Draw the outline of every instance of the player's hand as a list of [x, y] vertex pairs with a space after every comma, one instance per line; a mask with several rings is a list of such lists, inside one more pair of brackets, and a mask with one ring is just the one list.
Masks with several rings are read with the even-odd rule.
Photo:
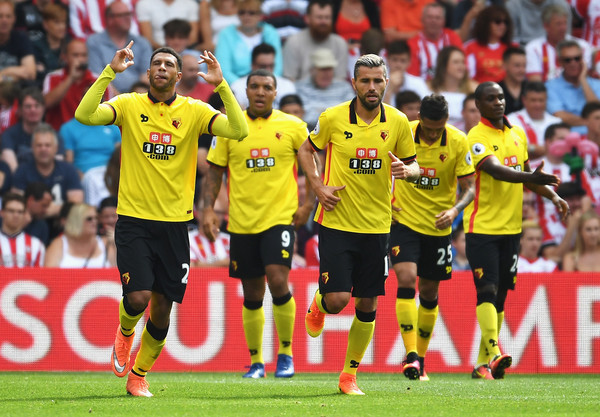
[[315, 192], [321, 205], [325, 211], [329, 211], [333, 210], [341, 198], [334, 194], [337, 192], [345, 189], [346, 185], [338, 186], [332, 186], [324, 185]]
[[570, 209], [567, 202], [561, 198], [557, 195], [552, 199], [552, 202], [556, 207], [560, 215], [562, 221], [566, 220], [570, 213]]
[[201, 59], [198, 64], [207, 63], [207, 72], [198, 72], [198, 76], [202, 77], [206, 82], [212, 85], [217, 86], [222, 82], [223, 78], [222, 71], [220, 65], [215, 56], [212, 52], [205, 50], [203, 55], [201, 55]]
[[206, 207], [203, 211], [203, 229], [206, 236], [211, 242], [214, 242], [220, 232], [219, 225], [219, 221], [217, 216], [212, 207]]
[[124, 48], [117, 51], [114, 56], [110, 64], [110, 68], [111, 67], [115, 73], [119, 73], [123, 71], [134, 64], [134, 53], [131, 49], [135, 41], [131, 40], [128, 45]]
[[391, 172], [395, 179], [400, 179], [404, 180], [409, 176], [411, 172], [407, 165], [405, 164], [390, 151], [387, 152], [389, 156], [392, 161], [391, 166]]
[[556, 175], [545, 173], [547, 172], [542, 171], [544, 164], [543, 160], [538, 167], [531, 173], [530, 178], [527, 182], [543, 185], [547, 185], [553, 187], [560, 185], [560, 179]]
[[441, 212], [436, 215], [435, 227], [440, 230], [443, 230], [451, 226], [454, 220], [458, 214], [458, 210], [454, 207], [450, 208]]
[[292, 224], [293, 224], [296, 230], [297, 230], [302, 226], [306, 224], [312, 212], [313, 208], [313, 204], [307, 205], [306, 204], [299, 207], [297, 211], [294, 213], [293, 218]]
[[402, 210], [402, 208], [398, 206], [395, 206], [393, 203], [391, 206], [393, 211], [397, 212], [401, 212]]

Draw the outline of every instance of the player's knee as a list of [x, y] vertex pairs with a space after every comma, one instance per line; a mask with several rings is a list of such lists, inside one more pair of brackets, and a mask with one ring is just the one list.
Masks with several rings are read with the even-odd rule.
[[326, 301], [327, 309], [331, 314], [336, 314], [342, 311], [346, 306], [349, 302], [351, 297], [350, 293], [330, 293], [323, 295]]
[[128, 304], [133, 310], [138, 311], [144, 311], [147, 307], [151, 297], [143, 292], [133, 292], [126, 295]]
[[428, 301], [432, 302], [437, 300], [438, 294], [439, 282], [435, 281], [427, 280], [420, 277], [419, 284], [419, 293], [420, 297]]
[[412, 263], [403, 262], [394, 265], [394, 271], [396, 275], [398, 282], [398, 288], [410, 288], [414, 289], [416, 285], [416, 280], [417, 276], [416, 272], [416, 265]]

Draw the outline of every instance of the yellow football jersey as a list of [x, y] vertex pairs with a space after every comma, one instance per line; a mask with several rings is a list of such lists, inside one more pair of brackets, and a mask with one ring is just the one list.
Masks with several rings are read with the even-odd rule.
[[485, 172], [479, 169], [480, 164], [488, 158], [495, 156], [501, 164], [522, 172], [528, 159], [527, 144], [526, 136], [522, 128], [510, 125], [505, 117], [503, 130], [496, 129], [488, 120], [482, 118], [480, 123], [470, 130], [467, 136], [476, 172], [476, 185], [474, 201], [466, 207], [463, 220], [465, 232], [495, 235], [508, 234], [517, 234], [521, 232], [522, 216], [523, 184], [496, 180]]
[[351, 101], [332, 107], [322, 113], [316, 126], [309, 138], [313, 147], [319, 150], [326, 149], [327, 153], [324, 176], [324, 185], [347, 187], [335, 194], [341, 198], [333, 210], [325, 211], [319, 203], [315, 216], [315, 221], [329, 228], [356, 233], [389, 233], [391, 220], [391, 200], [392, 184], [390, 151], [405, 163], [412, 162], [415, 158], [415, 147], [412, 133], [406, 116], [398, 110], [388, 105], [381, 105], [380, 114], [369, 125], [358, 117], [355, 110], [356, 98]]
[[244, 234], [254, 234], [262, 232], [276, 225], [290, 225], [298, 206], [297, 163], [297, 151], [308, 136], [307, 124], [296, 117], [274, 109], [271, 114], [265, 118], [261, 117], [252, 117], [245, 112], [250, 134], [241, 142], [236, 142], [220, 137], [214, 139], [207, 158], [210, 163], [227, 168], [229, 204], [229, 219], [228, 230], [233, 233]]
[[193, 219], [193, 201], [197, 161], [198, 137], [203, 133], [209, 133], [211, 123], [220, 113], [204, 102], [187, 97], [176, 96], [165, 102], [159, 102], [148, 94], [127, 93], [119, 95], [108, 102], [115, 112], [114, 124], [121, 127], [122, 135], [121, 155], [122, 159], [117, 210], [118, 214], [153, 220], [178, 222]]
[[392, 211], [393, 219], [417, 232], [433, 236], [445, 236], [451, 234], [451, 227], [441, 230], [435, 227], [436, 215], [442, 211], [453, 207], [456, 201], [457, 179], [475, 174], [467, 140], [463, 132], [451, 125], [447, 124], [442, 136], [430, 146], [419, 138], [420, 126], [418, 121], [414, 121], [409, 124], [414, 135], [417, 158], [420, 168], [420, 177], [416, 182], [396, 181], [394, 186], [393, 205], [403, 208], [400, 212]]

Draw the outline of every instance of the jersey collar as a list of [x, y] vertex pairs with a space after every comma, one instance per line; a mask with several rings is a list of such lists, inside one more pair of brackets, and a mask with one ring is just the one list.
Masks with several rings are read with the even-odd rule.
[[[483, 117], [481, 117], [481, 123], [482, 123], [487, 126], [494, 129], [497, 129], [489, 120]], [[510, 129], [512, 129], [512, 127], [505, 114], [503, 117], [503, 124]]]
[[273, 111], [274, 110], [269, 111], [266, 115], [262, 116], [258, 116], [253, 114], [248, 110], [246, 110], [246, 112], [249, 118], [253, 120], [255, 120], [259, 118], [267, 119], [272, 115]]
[[[177, 94], [175, 93], [173, 96], [164, 102], [167, 105], [171, 105], [175, 100], [177, 98]], [[154, 104], [159, 103], [159, 99], [158, 101], [148, 90], [148, 97]]]
[[[356, 106], [356, 102], [357, 98], [356, 97], [350, 102], [349, 109], [349, 118], [350, 124], [357, 124]], [[384, 107], [382, 102], [382, 104], [380, 104], [380, 123], [382, 123], [386, 122], [386, 116]]]
[[[447, 140], [447, 131], [448, 130], [444, 129], [440, 142], [440, 146], [446, 146]], [[416, 144], [420, 144], [419, 134], [421, 129], [419, 123], [416, 128], [414, 141]]]

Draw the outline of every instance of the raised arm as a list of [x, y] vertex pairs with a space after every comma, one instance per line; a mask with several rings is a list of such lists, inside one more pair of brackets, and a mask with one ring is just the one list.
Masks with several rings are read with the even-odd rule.
[[205, 79], [208, 83], [216, 86], [215, 91], [218, 92], [224, 104], [226, 110], [227, 116], [221, 115], [215, 119], [212, 129], [212, 134], [236, 140], [242, 140], [248, 135], [249, 131], [243, 112], [229, 86], [223, 76], [220, 65], [213, 53], [209, 51], [204, 51], [204, 55], [202, 55], [200, 63], [207, 63], [207, 73], [199, 72], [198, 75]]
[[75, 118], [81, 123], [87, 125], [104, 125], [112, 123], [115, 117], [113, 108], [107, 104], [101, 103], [102, 98], [110, 82], [115, 78], [116, 74], [122, 72], [134, 64], [134, 55], [131, 49], [133, 42], [132, 40], [126, 47], [117, 51], [110, 64], [106, 66], [98, 78], [88, 90], [82, 99], [75, 113]]

